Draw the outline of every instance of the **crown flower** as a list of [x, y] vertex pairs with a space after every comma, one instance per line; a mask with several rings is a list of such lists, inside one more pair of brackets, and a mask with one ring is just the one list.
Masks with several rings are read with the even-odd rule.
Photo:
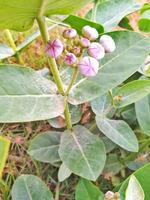
[[103, 35], [103, 37], [102, 35], [99, 41], [101, 45], [102, 45], [105, 50], [106, 53], [111, 53], [115, 51], [116, 47], [114, 40], [112, 39], [113, 38], [107, 35]]
[[64, 62], [65, 64], [69, 66], [71, 66], [75, 64], [76, 64], [77, 60], [77, 57], [72, 53], [68, 53], [65, 55]]
[[58, 57], [62, 54], [63, 50], [63, 46], [62, 42], [58, 39], [54, 39], [56, 40], [50, 41], [49, 42], [46, 47], [45, 50], [46, 54], [51, 57], [53, 58], [57, 58]]
[[87, 57], [84, 57], [80, 60], [79, 65], [79, 69], [81, 74], [87, 77], [91, 77], [95, 76], [98, 72], [99, 67], [99, 63], [96, 59], [89, 56], [85, 56]]
[[92, 57], [98, 60], [103, 58], [105, 55], [105, 51], [102, 45], [96, 42], [95, 42], [91, 43], [91, 44], [88, 49], [88, 54]]
[[97, 30], [96, 29], [89, 26], [85, 26], [82, 28], [82, 32], [83, 36], [91, 41], [93, 41], [97, 39], [99, 35]]
[[63, 37], [67, 39], [71, 39], [76, 37], [77, 35], [77, 31], [74, 29], [66, 29], [63, 33]]

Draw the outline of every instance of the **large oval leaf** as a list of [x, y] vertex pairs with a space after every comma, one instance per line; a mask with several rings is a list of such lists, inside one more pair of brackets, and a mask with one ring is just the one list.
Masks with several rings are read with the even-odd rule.
[[104, 199], [104, 195], [103, 194], [94, 184], [87, 180], [83, 179], [81, 179], [78, 184], [76, 190], [75, 196], [75, 200], [102, 200]]
[[1, 180], [3, 169], [4, 169], [6, 160], [8, 156], [9, 147], [10, 145], [10, 141], [7, 139], [3, 137], [0, 137], [0, 178]]
[[53, 200], [52, 194], [45, 184], [45, 183], [41, 181], [42, 180], [37, 177], [32, 175], [22, 175], [16, 180], [14, 184], [11, 192], [12, 198], [12, 200]]
[[61, 138], [61, 142], [60, 146], [59, 153], [61, 159], [68, 168], [74, 173], [84, 178], [95, 181], [97, 179], [101, 172], [104, 166], [106, 158], [106, 154], [104, 145], [103, 143], [98, 136], [92, 135], [89, 131], [89, 130], [82, 126], [75, 126], [72, 131], [65, 131], [62, 136]]
[[107, 54], [103, 60], [102, 58], [101, 64], [101, 68], [100, 66], [99, 72], [95, 77], [91, 78], [84, 78], [77, 82], [72, 89], [70, 96], [70, 102], [73, 104], [78, 104], [95, 99], [97, 97], [107, 92], [108, 90], [113, 88], [120, 84], [129, 77], [137, 70], [138, 70], [139, 66], [143, 64], [146, 57], [149, 52], [150, 46], [150, 40], [137, 33], [132, 32], [128, 31], [116, 31], [109, 34], [112, 36], [116, 43], [117, 48], [115, 52], [111, 54]]
[[11, 65], [1, 65], [0, 68], [0, 108], [1, 106], [0, 113], [0, 123], [21, 122], [43, 120], [56, 117], [62, 114], [64, 109], [64, 102], [63, 97], [59, 96], [55, 94], [50, 94], [56, 92], [56, 89], [54, 83], [44, 78], [32, 69], [28, 68], [19, 67]]
[[28, 154], [33, 158], [36, 160], [43, 162], [48, 163], [54, 164], [60, 161], [59, 155], [58, 154], [58, 150], [60, 142], [60, 137], [61, 133], [60, 132], [56, 132], [52, 131], [51, 132], [47, 132], [39, 135], [37, 136], [32, 140], [28, 150]]
[[40, 15], [47, 16], [55, 14], [68, 14], [73, 12], [77, 10], [83, 6], [88, 2], [91, 0], [78, 0], [74, 1], [66, 0], [25, 0], [27, 1], [21, 0], [10, 0], [8, 1], [0, 0], [0, 6], [1, 10], [0, 15], [0, 29], [10, 29], [18, 31], [24, 31], [28, 29], [32, 26], [35, 19], [36, 18]]
[[143, 132], [149, 136], [150, 136], [150, 96], [148, 96], [135, 103], [136, 116], [139, 124]]
[[106, 118], [102, 118], [98, 116], [96, 116], [96, 122], [99, 129], [111, 140], [115, 143], [117, 144], [123, 148], [129, 151], [133, 152], [137, 152], [138, 150], [138, 141], [134, 133], [130, 127], [129, 127], [127, 123], [121, 120], [111, 120]]

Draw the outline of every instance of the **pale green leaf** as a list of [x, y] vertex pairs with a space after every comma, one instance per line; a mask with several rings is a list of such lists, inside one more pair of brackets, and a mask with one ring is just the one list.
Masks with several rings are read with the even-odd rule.
[[125, 200], [144, 200], [145, 194], [144, 196], [144, 192], [139, 182], [135, 176], [133, 175], [132, 175], [129, 181], [129, 182], [126, 192], [126, 196]]
[[106, 158], [106, 154], [104, 145], [103, 143], [98, 136], [96, 136], [90, 133], [89, 130], [82, 126], [77, 125], [79, 126], [74, 126], [72, 131], [68, 131], [70, 130], [64, 132], [61, 138], [61, 142], [59, 150], [59, 154], [62, 161], [72, 172], [84, 178], [95, 181], [98, 177], [102, 171], [105, 163]]
[[72, 173], [67, 167], [64, 163], [62, 163], [59, 169], [58, 174], [58, 178], [59, 182], [62, 182], [68, 178]]
[[31, 69], [26, 67], [26, 68], [13, 65], [0, 65], [0, 108], [1, 106], [0, 113], [0, 123], [22, 122], [31, 121], [43, 120], [56, 117], [62, 114], [64, 110], [64, 102], [63, 97], [59, 95], [59, 96], [55, 94], [56, 92], [55, 84], [53, 82], [46, 79], [41, 76], [35, 71]]
[[60, 132], [50, 131], [41, 134], [37, 136], [32, 140], [28, 150], [28, 154], [34, 159], [45, 163], [49, 163], [54, 164], [60, 161], [59, 155], [58, 154], [58, 150], [60, 142], [60, 137], [61, 133]]
[[137, 152], [138, 150], [138, 141], [134, 133], [127, 123], [121, 120], [111, 120], [106, 118], [102, 118], [98, 116], [96, 116], [96, 122], [98, 127], [105, 135], [106, 136], [115, 143], [122, 147], [123, 148], [129, 151], [133, 152]]
[[31, 175], [21, 175], [15, 182], [12, 188], [11, 194], [12, 198], [12, 200], [53, 200], [52, 194], [48, 187], [45, 184], [41, 179], [35, 176]]
[[[126, 84], [120, 88], [119, 88], [115, 94], [115, 98], [114, 96], [115, 102], [115, 106], [118, 107], [123, 107], [131, 104], [136, 102], [146, 96], [150, 93], [150, 80], [136, 80], [131, 82], [130, 82]], [[117, 97], [119, 97], [119, 100], [117, 100]]]

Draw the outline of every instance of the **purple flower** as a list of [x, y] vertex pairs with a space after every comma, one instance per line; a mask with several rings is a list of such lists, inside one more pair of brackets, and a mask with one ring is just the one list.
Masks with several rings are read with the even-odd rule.
[[56, 39], [52, 41], [49, 41], [45, 49], [46, 54], [51, 57], [53, 58], [57, 58], [58, 57], [62, 54], [63, 50], [63, 46], [62, 42], [58, 39]]
[[90, 40], [86, 38], [81, 38], [80, 41], [80, 45], [84, 48], [86, 48], [90, 46]]
[[72, 53], [67, 53], [64, 59], [65, 64], [70, 66], [74, 65], [77, 61], [77, 60], [76, 56]]
[[103, 35], [102, 37], [101, 35], [100, 42], [99, 40], [100, 44], [104, 47], [106, 53], [111, 53], [115, 51], [116, 47], [114, 40], [112, 39], [113, 38], [107, 35]]
[[91, 41], [93, 41], [97, 39], [99, 35], [96, 29], [89, 26], [85, 26], [82, 28], [82, 32], [83, 36]]
[[74, 29], [68, 29], [63, 32], [63, 37], [67, 39], [71, 39], [76, 37], [77, 35], [77, 31]]
[[84, 57], [80, 60], [79, 65], [79, 69], [81, 74], [87, 77], [91, 77], [96, 75], [98, 72], [99, 66], [99, 62], [94, 58], [87, 56], [85, 57]]
[[92, 57], [98, 60], [103, 58], [105, 55], [105, 51], [102, 45], [96, 42], [95, 42], [91, 43], [91, 44], [88, 49], [88, 54]]

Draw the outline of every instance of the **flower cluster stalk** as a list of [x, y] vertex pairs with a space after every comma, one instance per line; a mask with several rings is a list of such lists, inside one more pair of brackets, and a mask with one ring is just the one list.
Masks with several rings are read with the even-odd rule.
[[[51, 72], [53, 76], [53, 77], [58, 89], [58, 92], [62, 95], [66, 97], [65, 99], [66, 99], [65, 105], [65, 109], [64, 114], [67, 126], [67, 129], [71, 129], [72, 128], [71, 115], [69, 110], [69, 106], [67, 101], [67, 97], [65, 93], [65, 91], [63, 87], [63, 85], [58, 68], [56, 62], [56, 60], [54, 58], [48, 57], [48, 61]], [[43, 41], [45, 44], [46, 45], [48, 43], [49, 39], [49, 35], [47, 29], [47, 28], [44, 17], [41, 16], [37, 18], [37, 20], [41, 34]]]

